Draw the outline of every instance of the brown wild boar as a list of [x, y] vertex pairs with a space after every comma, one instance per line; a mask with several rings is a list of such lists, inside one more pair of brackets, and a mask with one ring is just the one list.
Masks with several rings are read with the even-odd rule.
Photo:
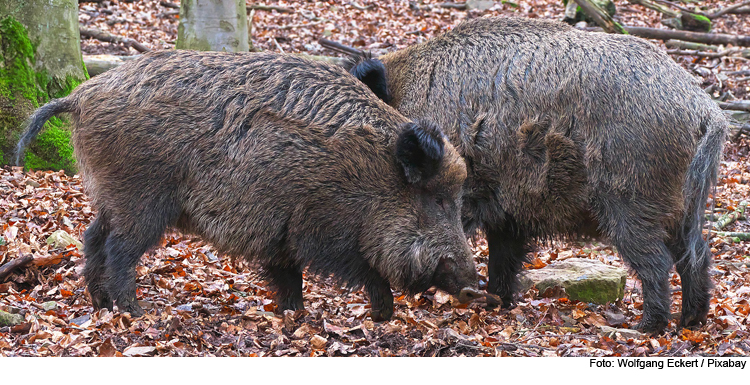
[[670, 320], [669, 271], [674, 264], [682, 279], [682, 325], [687, 327], [706, 322], [712, 285], [708, 273], [712, 257], [702, 234], [707, 197], [716, 179], [728, 122], [716, 104], [697, 85], [690, 75], [649, 42], [630, 36], [582, 32], [558, 22], [517, 18], [485, 18], [468, 21], [431, 40], [383, 56], [379, 59], [360, 57], [349, 71], [410, 119], [426, 119], [438, 123], [467, 163], [468, 177], [464, 187], [463, 220], [467, 232], [480, 227], [486, 234], [490, 250], [488, 290], [501, 296], [510, 305], [529, 240], [559, 236], [593, 235], [609, 239], [641, 280], [644, 291], [644, 314], [638, 328], [648, 331], [662, 330]]
[[72, 140], [86, 190], [99, 214], [85, 233], [85, 277], [94, 306], [143, 314], [136, 300], [135, 267], [142, 254], [155, 245], [169, 227], [201, 236], [226, 254], [256, 262], [275, 293], [279, 310], [303, 309], [302, 272], [307, 266], [313, 273], [331, 274], [352, 288], [364, 285], [371, 299], [373, 320], [388, 320], [394, 311], [391, 286], [415, 293], [434, 285], [465, 300], [475, 297], [476, 271], [460, 222], [461, 194], [466, 172], [465, 163], [438, 127], [426, 121], [410, 121], [371, 94], [367, 88], [340, 67], [284, 55], [165, 51], [146, 55], [85, 82], [66, 98], [54, 100], [36, 111], [18, 145], [18, 158], [52, 115], [69, 111], [74, 125]]

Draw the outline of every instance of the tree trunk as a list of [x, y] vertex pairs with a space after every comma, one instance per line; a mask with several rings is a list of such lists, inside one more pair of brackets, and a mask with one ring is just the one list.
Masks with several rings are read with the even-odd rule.
[[[78, 9], [76, 0], [28, 0], [24, 1], [0, 1], [0, 51], [2, 63], [0, 67], [0, 158], [3, 164], [9, 164], [13, 157], [16, 142], [20, 135], [23, 122], [33, 110], [51, 99], [65, 96], [88, 77], [82, 60], [78, 27]], [[69, 173], [75, 170], [68, 122], [54, 117], [47, 124], [46, 128], [32, 144], [25, 158], [27, 168], [65, 170]]]
[[182, 0], [180, 7], [180, 21], [178, 29], [178, 38], [176, 44], [176, 49], [187, 49], [209, 51], [246, 52], [250, 49], [248, 34], [245, 0]]

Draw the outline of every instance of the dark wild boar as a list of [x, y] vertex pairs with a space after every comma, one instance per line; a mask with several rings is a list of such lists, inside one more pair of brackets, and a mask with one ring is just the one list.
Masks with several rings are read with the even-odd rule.
[[434, 285], [467, 301], [476, 295], [476, 271], [460, 222], [461, 194], [466, 172], [464, 161], [435, 124], [409, 120], [371, 94], [367, 88], [341, 68], [296, 57], [270, 54], [235, 54], [167, 51], [149, 54], [85, 82], [66, 98], [55, 100], [36, 111], [18, 145], [18, 157], [51, 116], [65, 112], [72, 114], [74, 150], [93, 206], [99, 213], [85, 233], [85, 277], [94, 306], [143, 314], [136, 300], [135, 267], [140, 258], [171, 227], [203, 237], [224, 253], [256, 262], [275, 293], [279, 310], [303, 308], [302, 271], [306, 267], [315, 273], [334, 276], [352, 288], [364, 285], [371, 299], [373, 320], [389, 320], [394, 310], [390, 286], [417, 293]]
[[488, 290], [501, 296], [510, 305], [529, 240], [559, 236], [594, 235], [609, 239], [641, 280], [644, 288], [644, 314], [638, 328], [648, 331], [662, 330], [670, 319], [669, 270], [674, 264], [682, 279], [682, 325], [687, 327], [706, 322], [712, 284], [708, 275], [712, 255], [702, 234], [707, 197], [716, 178], [727, 129], [726, 117], [689, 74], [648, 41], [629, 36], [581, 32], [559, 22], [513, 18], [483, 18], [466, 22], [432, 40], [374, 59], [363, 57], [353, 64], [351, 72], [408, 118], [435, 121], [443, 129], [467, 163], [468, 176], [464, 189], [463, 220], [466, 231], [481, 227], [487, 237], [490, 251]]

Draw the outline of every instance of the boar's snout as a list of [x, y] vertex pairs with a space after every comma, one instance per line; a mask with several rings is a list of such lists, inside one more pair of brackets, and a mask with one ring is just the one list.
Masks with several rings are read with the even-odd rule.
[[499, 306], [503, 305], [502, 299], [498, 296], [491, 293], [484, 292], [471, 287], [466, 287], [459, 292], [458, 299], [461, 304], [466, 303], [481, 299], [484, 299], [487, 305], [492, 307]]
[[463, 304], [463, 303], [467, 303], [483, 297], [485, 295], [480, 291], [474, 288], [467, 287], [460, 291], [458, 298], [459, 302]]
[[473, 263], [461, 263], [452, 257], [442, 257], [439, 261], [434, 276], [433, 285], [440, 289], [445, 291], [454, 296], [458, 297], [465, 291], [472, 290], [478, 286], [478, 277]]

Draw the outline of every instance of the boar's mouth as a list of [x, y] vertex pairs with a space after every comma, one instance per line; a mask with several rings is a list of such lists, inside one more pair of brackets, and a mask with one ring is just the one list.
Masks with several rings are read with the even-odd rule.
[[499, 306], [503, 303], [501, 298], [495, 294], [489, 293], [475, 289], [470, 287], [467, 287], [462, 289], [459, 293], [458, 297], [458, 301], [462, 304], [472, 302], [477, 300], [484, 299], [487, 305], [494, 306]]

